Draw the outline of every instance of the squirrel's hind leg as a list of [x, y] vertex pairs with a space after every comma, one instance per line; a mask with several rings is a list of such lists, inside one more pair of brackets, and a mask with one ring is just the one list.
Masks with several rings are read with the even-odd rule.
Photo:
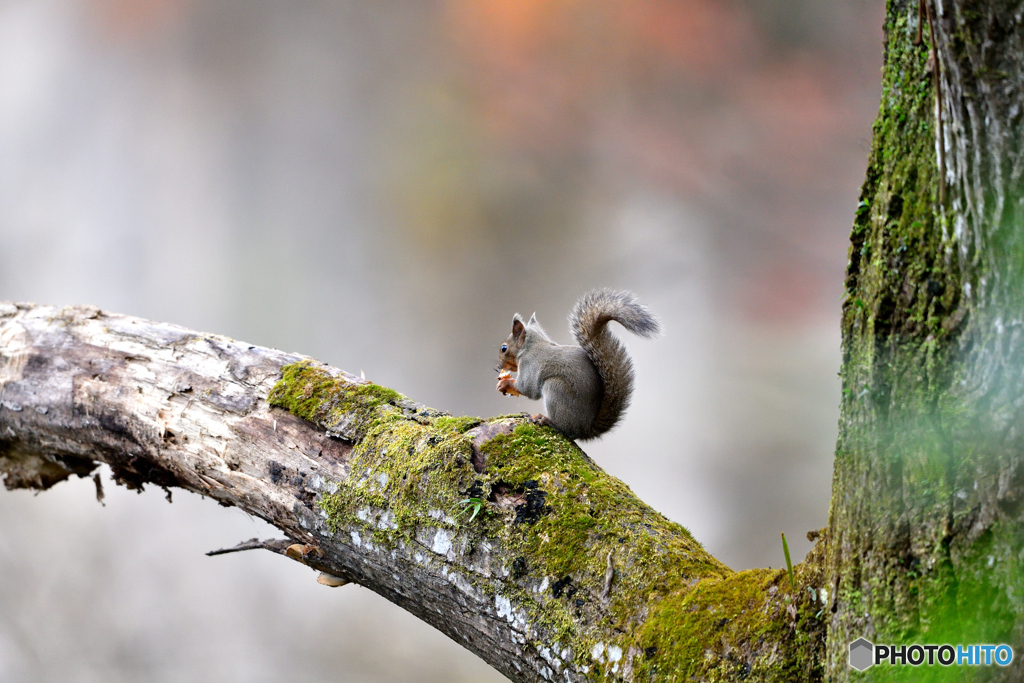
[[543, 395], [545, 410], [548, 417], [548, 423], [569, 438], [575, 439], [586, 436], [589, 432], [595, 409], [585, 401], [581, 400], [577, 393], [564, 381], [560, 378], [550, 378], [543, 385]]

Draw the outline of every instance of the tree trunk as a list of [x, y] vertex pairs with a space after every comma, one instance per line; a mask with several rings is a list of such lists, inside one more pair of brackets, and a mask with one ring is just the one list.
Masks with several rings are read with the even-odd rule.
[[516, 681], [685, 680], [691, 679], [789, 681], [816, 677], [824, 649], [819, 562], [797, 568], [794, 590], [785, 570], [731, 571], [706, 553], [686, 530], [643, 505], [622, 483], [604, 473], [570, 440], [521, 416], [485, 419], [446, 416], [391, 391], [300, 356], [84, 307], [62, 309], [0, 303], [0, 468], [7, 486], [44, 489], [73, 474], [85, 476], [103, 461], [122, 485], [182, 487], [260, 517], [280, 529], [288, 540], [242, 544], [282, 552], [325, 573], [324, 582], [356, 581], [434, 625]]
[[[1024, 288], [1024, 213], [1022, 209], [1022, 108], [1024, 104], [1024, 53], [1020, 3], [933, 0], [924, 6], [922, 40], [917, 46], [919, 8], [916, 0], [891, 0], [887, 11], [883, 92], [868, 172], [854, 226], [843, 315], [843, 397], [831, 508], [827, 574], [837, 593], [829, 624], [827, 674], [846, 681], [848, 643], [862, 636], [876, 643], [1011, 643], [1018, 655], [1024, 653], [1024, 466], [1024, 399]], [[1010, 667], [875, 667], [874, 677], [1024, 680], [1019, 655]]]

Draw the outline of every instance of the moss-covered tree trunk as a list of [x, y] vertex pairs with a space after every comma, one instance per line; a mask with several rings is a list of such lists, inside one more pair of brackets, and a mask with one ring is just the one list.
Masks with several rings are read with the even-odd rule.
[[920, 44], [918, 0], [890, 0], [887, 10], [883, 92], [869, 167], [854, 225], [843, 312], [843, 395], [829, 528], [828, 573], [836, 598], [831, 608], [826, 672], [836, 680], [859, 677], [847, 667], [848, 643], [862, 636], [876, 643], [1011, 643], [1017, 654], [1012, 667], [875, 667], [866, 672], [873, 680], [961, 679], [1024, 680], [1024, 413], [1024, 214], [1022, 202], [1024, 86], [1023, 5], [1017, 0], [932, 0], [924, 8]]

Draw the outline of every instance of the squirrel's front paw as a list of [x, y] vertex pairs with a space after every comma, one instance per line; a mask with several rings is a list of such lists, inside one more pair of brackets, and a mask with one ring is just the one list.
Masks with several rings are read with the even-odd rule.
[[515, 378], [511, 377], [500, 377], [496, 387], [497, 391], [505, 395], [519, 396], [520, 392], [515, 387]]

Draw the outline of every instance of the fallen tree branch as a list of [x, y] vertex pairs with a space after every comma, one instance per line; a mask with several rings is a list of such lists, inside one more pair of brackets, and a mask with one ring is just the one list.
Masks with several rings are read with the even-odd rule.
[[[148, 484], [190, 490], [262, 518], [284, 532], [287, 540], [251, 541], [212, 554], [261, 548], [287, 555], [322, 572], [321, 582], [336, 586], [351, 581], [370, 588], [446, 633], [516, 681], [683, 680], [693, 676], [723, 680], [809, 680], [820, 674], [824, 630], [818, 561], [797, 567], [798, 589], [790, 589], [783, 570], [757, 570], [735, 573], [707, 554], [685, 529], [653, 511], [557, 432], [516, 416], [486, 420], [451, 416], [422, 406], [393, 391], [301, 356], [86, 307], [58, 308], [0, 303], [0, 469], [7, 487], [45, 489], [70, 476], [89, 476], [100, 462], [109, 465], [117, 482], [134, 489]], [[477, 515], [459, 514], [471, 500]]]

